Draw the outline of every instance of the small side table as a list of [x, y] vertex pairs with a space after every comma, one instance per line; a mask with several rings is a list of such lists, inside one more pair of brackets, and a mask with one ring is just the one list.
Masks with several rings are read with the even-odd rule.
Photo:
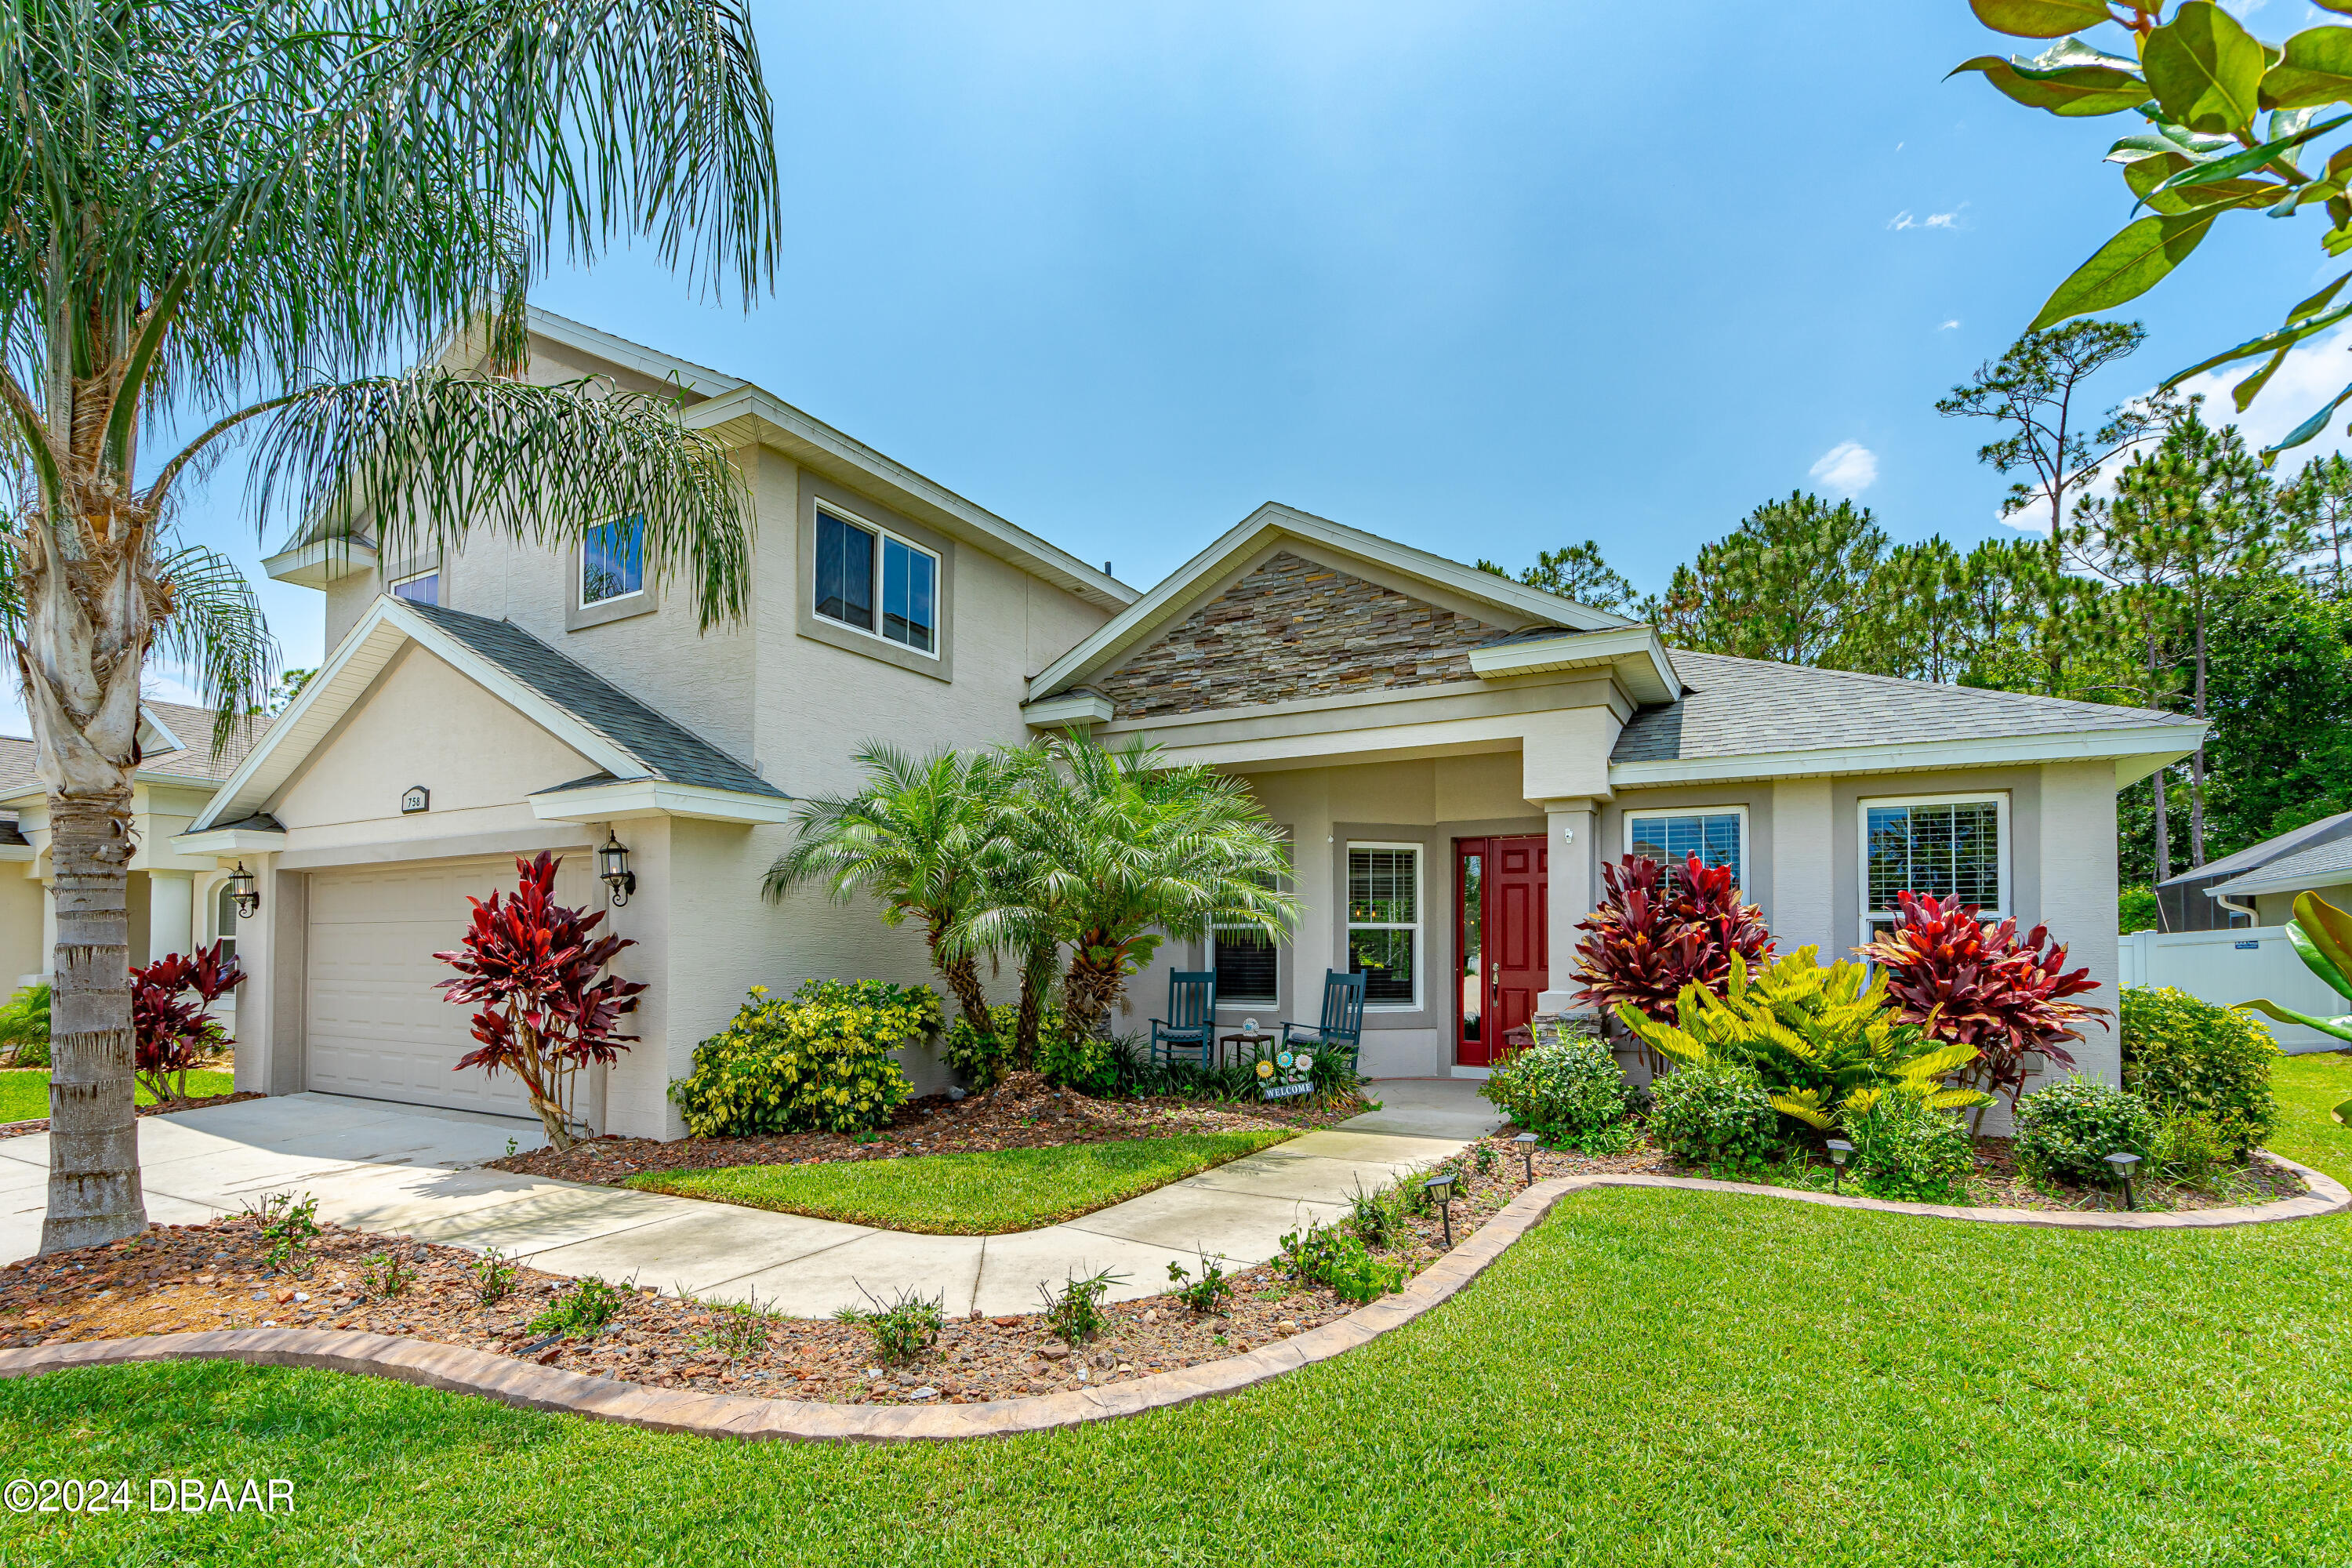
[[1245, 1031], [1227, 1034], [1218, 1037], [1220, 1067], [1225, 1063], [1227, 1047], [1231, 1047], [1234, 1060], [1238, 1061], [1242, 1049], [1252, 1047], [1264, 1047], [1274, 1046], [1277, 1041], [1275, 1036], [1261, 1033], [1254, 1034]]

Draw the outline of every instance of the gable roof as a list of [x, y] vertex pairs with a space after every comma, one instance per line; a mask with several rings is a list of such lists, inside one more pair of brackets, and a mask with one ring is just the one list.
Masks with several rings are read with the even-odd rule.
[[258, 813], [363, 695], [394, 656], [412, 641], [422, 646], [586, 757], [603, 772], [573, 784], [647, 782], [761, 802], [763, 816], [789, 797], [738, 759], [510, 623], [383, 595], [378, 597], [323, 666], [212, 798], [188, 831], [197, 834]]
[[2287, 857], [2315, 846], [2352, 836], [2352, 811], [2329, 816], [2164, 879], [2158, 887], [2210, 882], [2218, 879], [2238, 876], [2273, 865]]
[[1031, 680], [1026, 697], [1033, 703], [1077, 687], [1116, 665], [1156, 635], [1196, 612], [1204, 597], [1223, 588], [1224, 578], [1257, 552], [1287, 538], [1424, 581], [1486, 607], [1508, 634], [1538, 628], [1549, 633], [1623, 628], [1637, 623], [1279, 503], [1268, 502], [1260, 507]]
[[[2184, 755], [2194, 749], [2207, 727], [2172, 713], [1677, 650], [1672, 655], [1686, 688], [1679, 700], [1637, 712], [1622, 731], [1612, 754], [1611, 778], [1630, 784], [1696, 777], [1730, 778], [1744, 765], [1776, 760], [1770, 773], [1802, 770], [1776, 761], [1819, 753], [1819, 771], [1866, 770], [1872, 754], [1932, 746], [1950, 754], [1940, 765], [2073, 757]], [[2139, 777], [2163, 763], [2150, 760]]]
[[[258, 742], [273, 720], [256, 714], [236, 724], [217, 754], [212, 745], [214, 710], [150, 700], [142, 702], [141, 741], [142, 752], [134, 777], [146, 782], [203, 784], [226, 778]], [[0, 800], [11, 800], [44, 791], [36, 769], [36, 744], [28, 738], [0, 736]]]
[[[2231, 895], [2296, 890], [2352, 881], [2352, 834], [2342, 829], [2351, 814], [2340, 814], [2284, 837], [2301, 836], [2301, 847], [2274, 856], [2207, 889], [2211, 895]], [[2210, 862], [2191, 874], [2197, 878], [2211, 878], [2218, 868], [2227, 872], [2221, 862]], [[2315, 840], [2311, 829], [2334, 828]], [[2268, 845], [2240, 852], [2242, 856], [2263, 850]], [[2168, 879], [2167, 886], [2188, 878]]]

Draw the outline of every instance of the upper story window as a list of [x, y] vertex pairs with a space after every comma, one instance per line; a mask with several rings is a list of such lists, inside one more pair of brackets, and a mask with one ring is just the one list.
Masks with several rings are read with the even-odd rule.
[[929, 551], [880, 529], [856, 522], [821, 507], [817, 510], [814, 608], [817, 615], [920, 652], [936, 657], [938, 557]]
[[2004, 918], [2010, 913], [2007, 839], [2008, 800], [2005, 795], [1865, 800], [1861, 802], [1864, 941], [1873, 940], [1894, 922], [1899, 895], [1905, 891], [1977, 905], [1987, 921]]
[[1670, 812], [1628, 812], [1625, 818], [1626, 853], [1651, 859], [1670, 869], [1684, 865], [1688, 856], [1696, 854], [1704, 866], [1731, 868], [1738, 885], [1746, 888], [1745, 854], [1746, 807], [1731, 806]]
[[388, 592], [394, 596], [413, 602], [431, 605], [439, 605], [439, 570], [436, 569], [413, 574], [396, 580], [389, 584]]
[[580, 553], [579, 605], [583, 608], [644, 592], [643, 520], [634, 516], [602, 523], [587, 531]]

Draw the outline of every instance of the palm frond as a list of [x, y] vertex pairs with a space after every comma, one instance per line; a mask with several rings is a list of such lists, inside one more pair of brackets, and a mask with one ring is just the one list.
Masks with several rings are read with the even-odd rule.
[[156, 629], [154, 646], [164, 657], [194, 673], [198, 692], [215, 713], [211, 742], [216, 752], [226, 743], [239, 724], [247, 723], [276, 678], [279, 656], [253, 585], [231, 560], [208, 547], [192, 545], [173, 549], [158, 562], [156, 573], [169, 611]]

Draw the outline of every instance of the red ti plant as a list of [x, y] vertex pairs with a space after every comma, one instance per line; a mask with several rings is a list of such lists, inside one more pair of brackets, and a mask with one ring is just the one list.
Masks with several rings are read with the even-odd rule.
[[1979, 1054], [1961, 1075], [1969, 1087], [2007, 1095], [2013, 1110], [2028, 1076], [2027, 1056], [2037, 1053], [2062, 1066], [2074, 1065], [2063, 1042], [2083, 1038], [2082, 1024], [2107, 1016], [2106, 1011], [2067, 999], [2097, 988], [2086, 967], [2066, 971], [2067, 950], [2039, 925], [2021, 937], [2014, 918], [1989, 927], [1979, 921], [1978, 906], [1906, 892], [1899, 895], [1896, 921], [1890, 931], [1856, 952], [1886, 972], [1889, 994], [1904, 1017], [1937, 1040], [1975, 1046]]
[[185, 1073], [203, 1057], [232, 1041], [208, 1009], [247, 977], [235, 957], [223, 958], [221, 942], [190, 955], [168, 954], [130, 973], [135, 1050], [134, 1074], [158, 1101], [186, 1100]]
[[566, 1151], [574, 1143], [560, 1096], [564, 1079], [588, 1063], [610, 1063], [637, 1037], [615, 1032], [621, 1016], [635, 1010], [646, 984], [603, 973], [614, 956], [634, 942], [593, 931], [605, 913], [568, 908], [554, 901], [553, 889], [560, 860], [543, 852], [529, 861], [518, 856], [519, 886], [512, 893], [470, 901], [471, 921], [458, 949], [434, 954], [457, 971], [458, 977], [438, 983], [452, 1005], [478, 1005], [471, 1033], [481, 1047], [461, 1058], [455, 1068], [508, 1069], [520, 1079], [554, 1148]]
[[1727, 987], [1731, 955], [1736, 952], [1750, 964], [1773, 951], [1773, 941], [1756, 906], [1740, 902], [1730, 868], [1709, 868], [1693, 854], [1671, 874], [1650, 858], [1630, 855], [1601, 868], [1606, 890], [1601, 905], [1576, 929], [1591, 933], [1579, 943], [1576, 977], [1582, 984], [1576, 1000], [1608, 1011], [1628, 1005], [1662, 1023], [1675, 1021], [1675, 1001], [1685, 985], [1696, 983], [1719, 998]]

